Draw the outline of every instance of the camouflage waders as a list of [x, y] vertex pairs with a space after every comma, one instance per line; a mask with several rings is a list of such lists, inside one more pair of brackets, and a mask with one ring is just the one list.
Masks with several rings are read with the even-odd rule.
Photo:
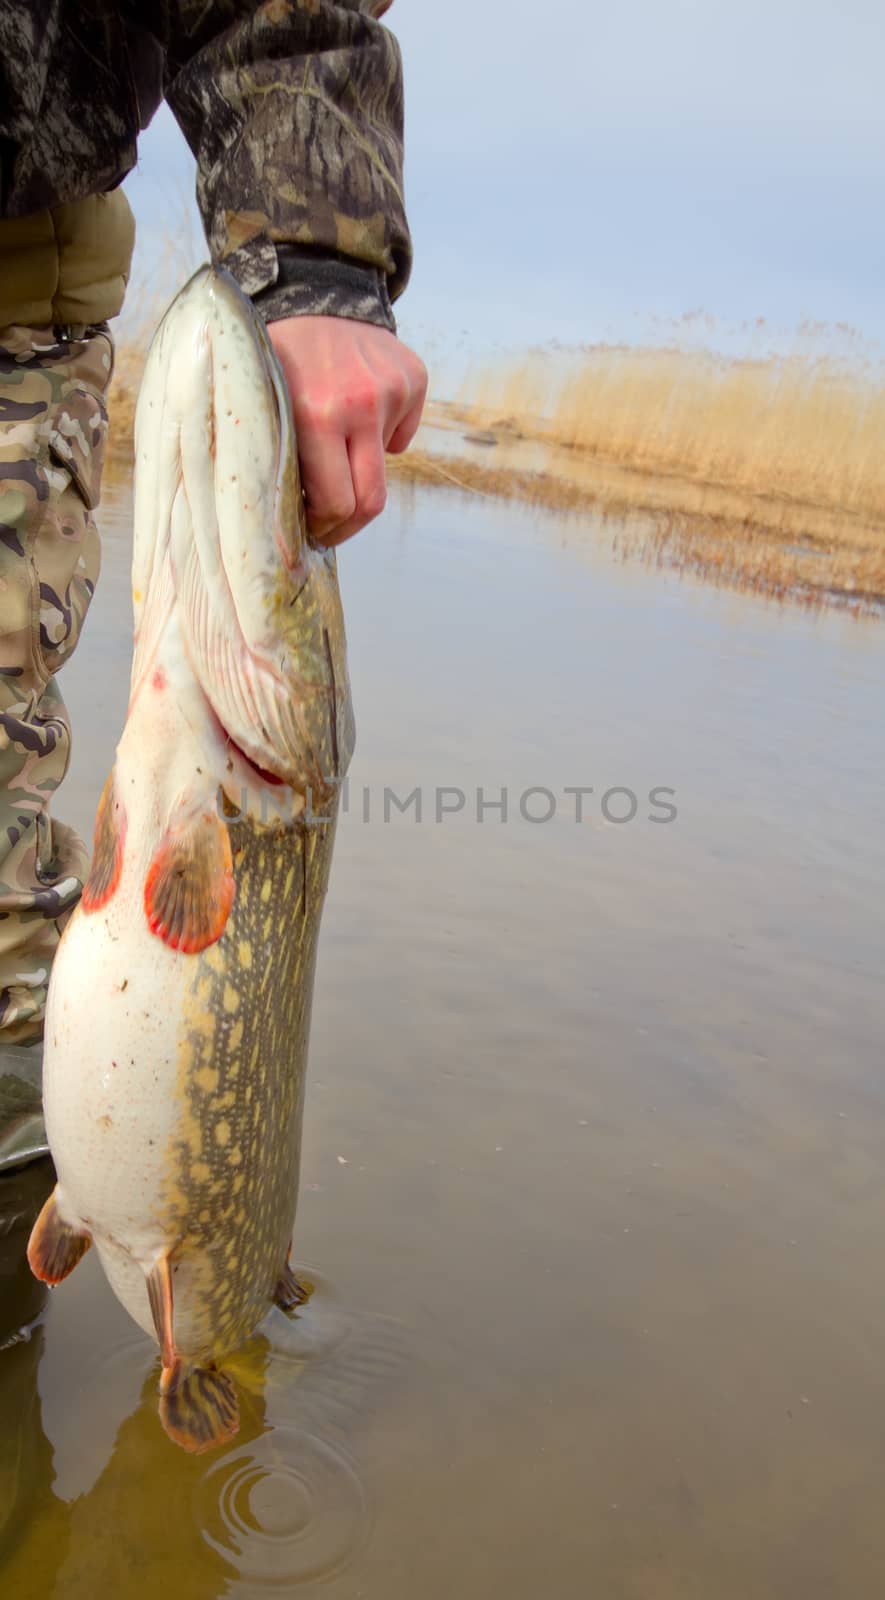
[[71, 728], [55, 675], [75, 649], [100, 571], [100, 539], [91, 512], [98, 500], [107, 423], [105, 397], [112, 370], [113, 344], [106, 326], [66, 329], [15, 327], [0, 328], [0, 1170], [46, 1148], [40, 1105], [40, 1041], [50, 967], [64, 922], [79, 898], [88, 866], [88, 850], [72, 829], [50, 817], [50, 801], [67, 771]]

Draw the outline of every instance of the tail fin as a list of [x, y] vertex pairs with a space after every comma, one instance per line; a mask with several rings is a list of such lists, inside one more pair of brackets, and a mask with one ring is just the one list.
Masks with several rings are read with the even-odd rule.
[[222, 1443], [236, 1434], [239, 1428], [239, 1409], [234, 1382], [226, 1372], [198, 1367], [185, 1370], [180, 1361], [170, 1368], [164, 1368], [161, 1383], [160, 1417], [163, 1428], [170, 1438], [190, 1453], [201, 1453]]

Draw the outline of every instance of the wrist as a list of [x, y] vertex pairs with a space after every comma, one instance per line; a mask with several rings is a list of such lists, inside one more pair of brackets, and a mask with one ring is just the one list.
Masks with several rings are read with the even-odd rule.
[[368, 323], [395, 332], [396, 328], [387, 288], [386, 276], [380, 269], [338, 254], [280, 243], [276, 246], [278, 269], [276, 281], [253, 294], [253, 301], [267, 323], [296, 316], [335, 316]]

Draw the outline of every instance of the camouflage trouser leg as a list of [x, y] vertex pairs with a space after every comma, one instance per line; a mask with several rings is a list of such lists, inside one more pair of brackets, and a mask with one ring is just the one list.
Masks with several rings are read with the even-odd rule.
[[0, 330], [0, 1043], [26, 1042], [40, 1036], [50, 967], [64, 921], [79, 898], [87, 866], [87, 850], [73, 830], [49, 817], [50, 800], [68, 768], [70, 724], [54, 675], [74, 651], [99, 573], [101, 547], [91, 511], [97, 502], [106, 432], [105, 396], [111, 375], [113, 347], [107, 328], [60, 330], [13, 327]]

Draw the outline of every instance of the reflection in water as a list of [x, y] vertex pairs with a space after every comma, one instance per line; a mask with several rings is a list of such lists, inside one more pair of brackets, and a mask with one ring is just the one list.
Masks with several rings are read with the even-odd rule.
[[[202, 1458], [172, 1448], [156, 1421], [158, 1370], [155, 1348], [144, 1337], [126, 1338], [87, 1373], [69, 1374], [68, 1419], [84, 1442], [117, 1377], [129, 1377], [125, 1408], [106, 1459], [87, 1490], [64, 1500], [50, 1488], [50, 1446], [41, 1424], [35, 1379], [44, 1339], [43, 1328], [0, 1353], [0, 1382], [4, 1399], [3, 1529], [4, 1592], [89, 1600], [103, 1592], [150, 1600], [167, 1580], [172, 1594], [198, 1600], [221, 1594], [251, 1594], [256, 1586], [284, 1587], [285, 1593], [329, 1578], [352, 1563], [370, 1528], [367, 1497], [360, 1471], [346, 1444], [403, 1367], [402, 1331], [384, 1319], [364, 1320], [348, 1337], [343, 1313], [323, 1306], [323, 1290], [316, 1289], [317, 1312], [300, 1314], [291, 1330], [280, 1312], [268, 1319], [271, 1338], [259, 1332], [231, 1363], [241, 1394], [241, 1429], [234, 1446]], [[271, 1378], [274, 1343], [286, 1349], [282, 1372]], [[332, 1330], [339, 1353], [323, 1360], [324, 1330]], [[17, 1239], [15, 1259], [20, 1260], [24, 1241]], [[277, 1319], [286, 1329], [273, 1338]]]
[[[32, 1323], [48, 1293], [30, 1274], [24, 1254], [31, 1226], [55, 1179], [48, 1159], [0, 1179], [0, 1270], [4, 1347], [0, 1352], [0, 1392], [2, 1427], [0, 1442], [0, 1556], [4, 1563], [4, 1592], [88, 1599], [102, 1592], [130, 1595], [156, 1593], [155, 1582], [168, 1569], [172, 1593], [181, 1593], [175, 1572], [199, 1574], [186, 1592], [195, 1599], [217, 1595], [236, 1567], [200, 1549], [199, 1532], [181, 1510], [199, 1493], [205, 1464], [170, 1448], [156, 1421], [157, 1370], [154, 1351], [142, 1336], [130, 1337], [112, 1350], [100, 1346], [100, 1328], [95, 1328], [95, 1370], [68, 1374], [68, 1399], [74, 1427], [87, 1438], [95, 1411], [102, 1408], [118, 1367], [137, 1379], [128, 1396], [129, 1413], [118, 1428], [111, 1453], [89, 1491], [66, 1502], [53, 1493], [52, 1450], [43, 1426], [37, 1376], [46, 1341], [45, 1325]], [[243, 1444], [259, 1439], [264, 1427], [264, 1351], [257, 1340], [247, 1365], [250, 1381], [248, 1404], [244, 1407]], [[147, 1566], [154, 1572], [150, 1582], [141, 1587]]]
[[[157, 1350], [130, 1324], [89, 1256], [46, 1305], [13, 1265], [28, 1222], [6, 1240], [14, 1323], [39, 1315], [32, 1337], [0, 1352], [3, 1591], [24, 1600], [253, 1598], [275, 1587], [324, 1600], [538, 1600], [829, 1600], [878, 1596], [885, 1559], [881, 1471], [885, 1328], [885, 1094], [882, 1077], [885, 849], [881, 827], [885, 630], [834, 616], [813, 619], [613, 563], [605, 540], [562, 543], [561, 525], [419, 492], [340, 557], [361, 740], [340, 833], [319, 965], [295, 1259], [316, 1289], [294, 1324], [274, 1313], [236, 1361], [244, 1431], [227, 1452], [192, 1459], [169, 1444], [156, 1419]], [[60, 814], [86, 830], [126, 705], [128, 547], [106, 512], [106, 557], [87, 642], [65, 671], [76, 742]], [[474, 795], [591, 785], [581, 825], [569, 799], [546, 826], [474, 813]], [[657, 783], [676, 789], [677, 822], [610, 825], [597, 800], [613, 784], [645, 794]], [[425, 818], [383, 812], [383, 787], [425, 793]], [[436, 786], [458, 785], [470, 802], [440, 826], [432, 818]], [[371, 821], [362, 821], [362, 786], [375, 797]], [[50, 1184], [33, 1173], [32, 1211]]]
[[556, 512], [563, 541], [586, 543], [588, 519], [606, 532], [613, 557], [678, 574], [699, 576], [707, 582], [812, 610], [836, 607], [856, 617], [882, 617], [885, 605], [885, 534], [881, 525], [858, 525], [837, 511], [779, 499], [766, 502], [758, 495], [709, 483], [637, 473], [611, 462], [577, 454], [561, 446], [504, 445], [491, 460], [472, 435], [464, 435], [460, 452], [436, 449], [442, 432], [425, 426], [420, 440], [432, 448], [415, 448], [399, 460], [395, 469], [398, 485], [419, 484], [458, 490], [468, 501], [476, 497]]
[[34, 1323], [46, 1299], [47, 1290], [32, 1277], [24, 1254], [31, 1228], [56, 1179], [48, 1158], [0, 1176], [0, 1565], [16, 1546], [47, 1487], [50, 1451], [41, 1425], [37, 1378], [43, 1343], [42, 1329]]
[[[37, 1593], [79, 1600], [90, 1600], [101, 1592], [136, 1597], [155, 1595], [168, 1583], [170, 1595], [186, 1592], [189, 1600], [206, 1600], [225, 1591], [225, 1580], [237, 1570], [209, 1548], [201, 1548], [200, 1534], [187, 1512], [200, 1488], [206, 1462], [171, 1449], [156, 1421], [158, 1371], [154, 1367], [132, 1399], [134, 1409], [119, 1428], [112, 1454], [89, 1492], [68, 1503], [55, 1500], [47, 1510], [31, 1547], [28, 1573], [13, 1567], [9, 1574], [10, 1588], [16, 1589], [30, 1577]], [[260, 1393], [243, 1406], [243, 1446], [259, 1438], [265, 1421]], [[181, 1575], [186, 1575], [187, 1591], [181, 1588]]]

